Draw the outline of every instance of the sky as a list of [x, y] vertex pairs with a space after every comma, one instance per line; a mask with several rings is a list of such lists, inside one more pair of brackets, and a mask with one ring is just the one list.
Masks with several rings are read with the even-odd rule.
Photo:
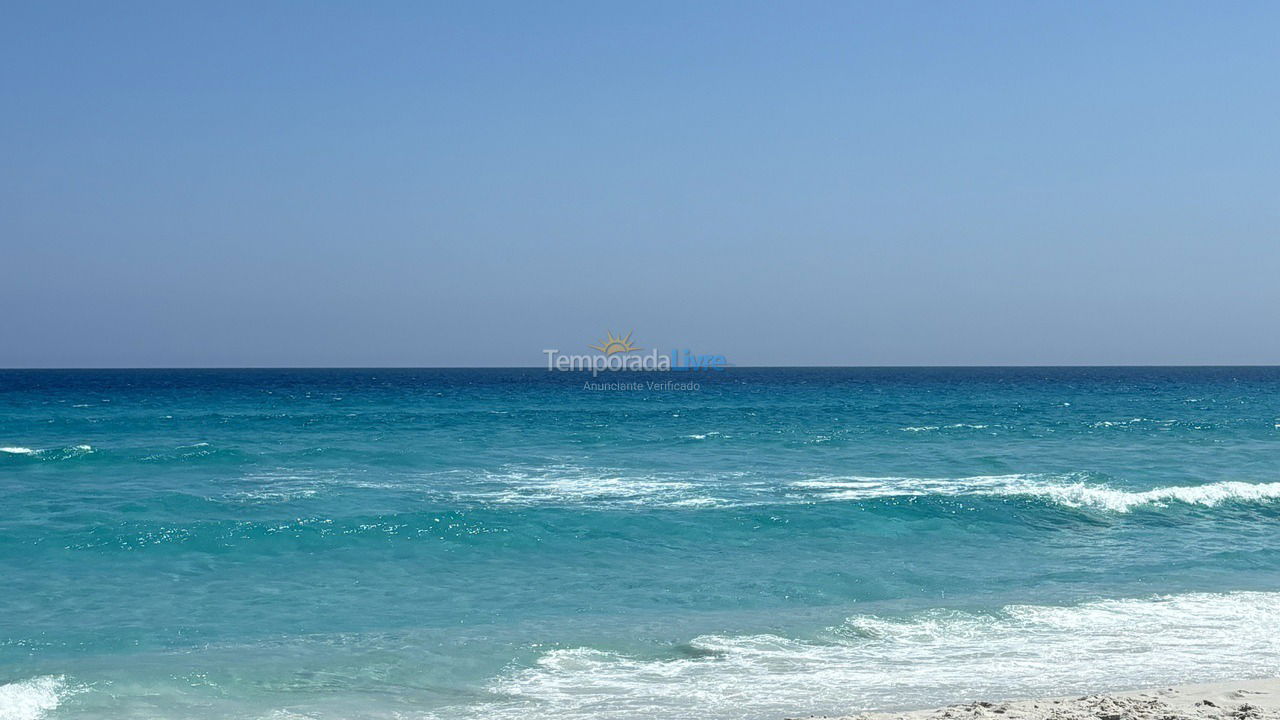
[[1257, 2], [366, 2], [0, 2], [0, 367], [537, 366], [548, 348], [585, 353], [608, 332], [631, 332], [638, 346], [721, 354], [742, 365], [1280, 364], [1280, 4]]

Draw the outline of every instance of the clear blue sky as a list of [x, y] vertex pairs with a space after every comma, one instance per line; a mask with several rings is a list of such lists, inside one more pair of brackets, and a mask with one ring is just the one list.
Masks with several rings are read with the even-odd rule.
[[0, 8], [0, 366], [537, 365], [549, 346], [583, 353], [607, 331], [633, 331], [640, 346], [722, 353], [738, 364], [977, 364], [1280, 363], [1280, 3], [885, 2], [869, 3], [539, 3], [5, 2]]

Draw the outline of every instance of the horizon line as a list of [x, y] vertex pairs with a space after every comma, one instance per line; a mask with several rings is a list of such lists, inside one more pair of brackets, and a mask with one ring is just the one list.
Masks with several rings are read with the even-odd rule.
[[[551, 370], [542, 365], [420, 365], [222, 365], [194, 366], [52, 366], [0, 367], [0, 372], [29, 371], [91, 371], [108, 370], [131, 371], [194, 370], [543, 370], [547, 372], [590, 372], [589, 370], [573, 371]], [[1200, 363], [1158, 364], [1129, 363], [1119, 364], [1063, 363], [1059, 364], [950, 364], [842, 365], [810, 364], [788, 365], [728, 365], [724, 369], [760, 370], [765, 369], [1032, 369], [1057, 368], [1280, 368], [1280, 364], [1239, 363], [1209, 364]], [[654, 370], [621, 370], [602, 370], [598, 372], [637, 373], [661, 372]]]

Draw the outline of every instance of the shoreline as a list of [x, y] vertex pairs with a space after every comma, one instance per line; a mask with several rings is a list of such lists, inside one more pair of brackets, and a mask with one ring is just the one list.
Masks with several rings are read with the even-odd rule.
[[836, 716], [789, 716], [787, 720], [1201, 720], [1280, 720], [1280, 677], [1173, 686], [1065, 697], [1055, 697], [995, 702], [977, 701], [927, 709], [893, 712], [873, 712]]

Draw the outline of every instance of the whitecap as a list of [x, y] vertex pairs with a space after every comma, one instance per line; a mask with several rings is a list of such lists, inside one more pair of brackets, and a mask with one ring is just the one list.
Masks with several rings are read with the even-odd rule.
[[500, 470], [481, 473], [477, 476], [458, 478], [466, 485], [451, 492], [458, 499], [498, 504], [521, 505], [642, 506], [681, 508], [696, 508], [724, 504], [728, 500], [709, 492], [721, 486], [720, 480], [741, 478], [745, 473], [725, 473], [714, 476], [693, 476], [683, 473], [654, 473], [633, 475], [616, 469], [583, 467], [567, 464], [542, 467], [506, 467]]
[[0, 686], [0, 720], [38, 720], [57, 707], [69, 692], [65, 679], [60, 676], [40, 676]]
[[1238, 592], [1098, 600], [1067, 606], [1010, 605], [989, 614], [940, 609], [897, 618], [862, 614], [807, 638], [773, 634], [703, 635], [688, 642], [688, 651], [654, 659], [587, 647], [556, 649], [542, 654], [532, 666], [510, 670], [491, 681], [492, 702], [450, 710], [440, 717], [513, 718], [533, 717], [680, 720], [856, 713], [867, 710], [933, 706], [974, 699], [1043, 696], [1230, 678], [1273, 676], [1280, 671], [1280, 634], [1257, 631], [1280, 624], [1280, 593]]
[[1094, 507], [1119, 512], [1128, 512], [1140, 506], [1165, 507], [1172, 503], [1178, 503], [1211, 507], [1233, 502], [1248, 503], [1269, 502], [1280, 498], [1280, 482], [1264, 483], [1250, 483], [1234, 481], [1229, 481], [1196, 486], [1171, 486], [1142, 491], [1126, 491], [1103, 487], [1093, 487], [1082, 484], [1031, 489], [1024, 494], [1040, 495], [1064, 505], [1076, 507]]
[[1280, 482], [1260, 483], [1226, 481], [1194, 486], [1171, 486], [1142, 490], [1124, 490], [1101, 484], [1087, 484], [1080, 475], [1051, 476], [1026, 474], [1012, 474], [956, 478], [866, 477], [832, 477], [792, 482], [793, 487], [821, 491], [815, 499], [851, 501], [898, 497], [939, 496], [949, 497], [984, 496], [1040, 498], [1062, 506], [1126, 513], [1140, 507], [1166, 507], [1174, 503], [1211, 507], [1229, 503], [1262, 503], [1280, 500]]
[[705, 433], [692, 434], [684, 436], [686, 439], [703, 440], [711, 437], [719, 436], [722, 434], [718, 431], [709, 431]]
[[[277, 468], [273, 470], [247, 473], [235, 482], [246, 487], [223, 494], [223, 498], [232, 502], [252, 504], [265, 503], [281, 503], [310, 498], [336, 490], [367, 489], [382, 490], [402, 488], [394, 482], [373, 481], [364, 479], [361, 473], [304, 469]], [[193, 447], [207, 446], [207, 443], [200, 443]]]
[[25, 447], [0, 447], [0, 451], [9, 454], [32, 456], [45, 460], [59, 460], [75, 458], [95, 452], [93, 447], [87, 444], [77, 445], [54, 449], [33, 449]]

